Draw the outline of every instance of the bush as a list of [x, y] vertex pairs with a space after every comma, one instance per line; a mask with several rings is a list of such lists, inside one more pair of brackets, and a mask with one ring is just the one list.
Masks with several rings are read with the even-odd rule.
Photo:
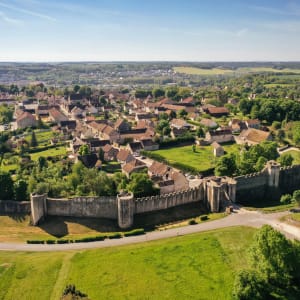
[[139, 228], [141, 229], [135, 229], [124, 233], [125, 238], [126, 237], [140, 235], [144, 234], [145, 232], [143, 228]]
[[61, 240], [57, 240], [57, 244], [65, 244], [69, 243], [69, 240], [63, 239], [59, 239]]
[[280, 203], [283, 204], [290, 204], [292, 201], [292, 196], [289, 194], [284, 194], [286, 195], [282, 195], [280, 199]]
[[191, 225], [196, 225], [197, 223], [195, 219], [190, 219], [192, 220], [189, 220], [188, 224]]
[[115, 233], [113, 234], [108, 236], [109, 239], [117, 239], [122, 238], [122, 237], [121, 233]]
[[54, 244], [57, 242], [54, 240], [46, 240], [46, 244]]
[[200, 216], [200, 220], [203, 221], [208, 220], [208, 216], [206, 215], [202, 215], [204, 216]]
[[91, 237], [87, 237], [79, 239], [74, 240], [75, 243], [82, 243], [89, 242], [102, 241], [108, 236], [104, 235], [97, 235], [99, 236]]
[[27, 240], [27, 242], [26, 240], [27, 244], [44, 244], [44, 241], [42, 240]]

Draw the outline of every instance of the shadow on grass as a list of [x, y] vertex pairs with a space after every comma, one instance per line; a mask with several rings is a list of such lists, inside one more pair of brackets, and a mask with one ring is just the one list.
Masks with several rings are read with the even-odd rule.
[[20, 223], [25, 221], [28, 216], [28, 214], [24, 214], [26, 213], [22, 214], [13, 214], [5, 215], [17, 222], [21, 222]]
[[[74, 234], [80, 234], [80, 228], [85, 227], [100, 233], [107, 232], [114, 232], [119, 231], [116, 220], [103, 219], [93, 218], [84, 218], [64, 217], [60, 217], [48, 216], [45, 221], [40, 224], [39, 227], [40, 228], [49, 234], [57, 238], [60, 238], [73, 233], [69, 231], [69, 227], [72, 227], [74, 231]], [[88, 233], [85, 229], [82, 234]]]

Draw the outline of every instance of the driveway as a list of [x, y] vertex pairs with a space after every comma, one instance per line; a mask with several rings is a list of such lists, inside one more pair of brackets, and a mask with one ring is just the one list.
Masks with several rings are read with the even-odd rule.
[[111, 240], [107, 239], [103, 241], [86, 243], [55, 244], [53, 245], [42, 244], [38, 245], [30, 244], [6, 243], [0, 243], [0, 251], [30, 251], [34, 252], [53, 251], [80, 250], [111, 247], [133, 244], [168, 238], [217, 229], [235, 226], [249, 226], [258, 228], [267, 223], [290, 238], [300, 240], [300, 228], [289, 225], [279, 221], [279, 219], [284, 216], [289, 214], [289, 212], [284, 212], [268, 214], [264, 214], [260, 212], [253, 211], [249, 211], [242, 209], [238, 209], [233, 213], [222, 219], [217, 220], [194, 225], [170, 229], [162, 231], [155, 231], [147, 233], [143, 235]]

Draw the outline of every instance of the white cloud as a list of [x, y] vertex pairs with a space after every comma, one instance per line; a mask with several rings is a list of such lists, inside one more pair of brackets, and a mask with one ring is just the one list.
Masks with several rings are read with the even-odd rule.
[[33, 16], [50, 21], [56, 21], [56, 19], [50, 16], [36, 12], [32, 10], [25, 9], [17, 7], [13, 5], [5, 4], [7, 3], [0, 2], [0, 7], [1, 7], [14, 11], [25, 14]]
[[20, 20], [8, 17], [6, 14], [0, 11], [0, 20], [1, 20], [7, 23], [15, 25], [18, 25], [22, 23], [22, 21]]

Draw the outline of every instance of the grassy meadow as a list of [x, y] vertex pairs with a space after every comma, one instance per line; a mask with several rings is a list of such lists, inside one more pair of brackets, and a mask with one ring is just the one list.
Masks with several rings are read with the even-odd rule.
[[[156, 154], [158, 154], [166, 159], [171, 163], [177, 162], [196, 168], [200, 172], [205, 171], [214, 167], [216, 162], [217, 158], [214, 157], [213, 152], [213, 148], [210, 146], [197, 146], [194, 153], [191, 146], [184, 146], [182, 147], [176, 147], [158, 150], [155, 151]], [[233, 153], [238, 151], [239, 147], [237, 144], [226, 144], [222, 145], [225, 151], [229, 153]]]
[[8, 300], [23, 299], [37, 300], [59, 299], [63, 289], [69, 283], [75, 284], [76, 288], [87, 294], [91, 300], [105, 299], [231, 299], [231, 293], [235, 272], [247, 265], [245, 252], [251, 242], [255, 229], [244, 227], [233, 227], [230, 228], [134, 245], [76, 252], [75, 251], [39, 253], [5, 252], [0, 252], [0, 299]]

